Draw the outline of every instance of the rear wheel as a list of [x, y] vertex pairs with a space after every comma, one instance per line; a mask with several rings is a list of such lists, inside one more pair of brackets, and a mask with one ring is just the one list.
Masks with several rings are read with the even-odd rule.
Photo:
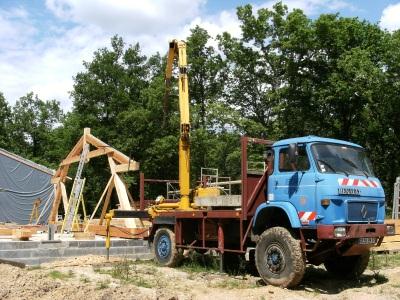
[[268, 284], [284, 287], [293, 287], [299, 284], [303, 277], [305, 270], [305, 262], [302, 250], [299, 241], [295, 239], [287, 229], [282, 227], [274, 227], [268, 229], [261, 235], [256, 247], [255, 258], [256, 266], [260, 276]]
[[182, 256], [176, 248], [175, 239], [175, 235], [173, 231], [168, 228], [164, 227], [158, 229], [155, 234], [153, 243], [152, 248], [154, 256], [155, 261], [159, 264], [165, 266], [172, 267], [176, 266], [181, 262]]
[[342, 277], [351, 278], [358, 277], [364, 272], [368, 265], [370, 255], [369, 251], [360, 255], [352, 256], [340, 256], [336, 255], [330, 257], [325, 260], [324, 265], [327, 271], [337, 277]]

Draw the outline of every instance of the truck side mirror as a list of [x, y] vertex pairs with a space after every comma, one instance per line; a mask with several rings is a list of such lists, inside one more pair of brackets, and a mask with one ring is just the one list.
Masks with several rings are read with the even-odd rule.
[[297, 164], [298, 154], [298, 147], [297, 143], [291, 143], [293, 144], [289, 144], [288, 151], [289, 162], [295, 164]]

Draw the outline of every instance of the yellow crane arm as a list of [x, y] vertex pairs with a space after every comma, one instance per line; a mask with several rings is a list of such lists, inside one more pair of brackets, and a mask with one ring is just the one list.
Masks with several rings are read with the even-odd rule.
[[179, 178], [180, 194], [181, 196], [179, 204], [179, 209], [189, 209], [190, 207], [189, 195], [190, 189], [190, 140], [189, 142], [190, 132], [189, 98], [188, 89], [187, 62], [186, 49], [186, 43], [183, 41], [174, 40], [170, 42], [167, 60], [165, 79], [166, 87], [168, 92], [170, 86], [174, 61], [176, 58], [178, 62], [179, 72], [178, 87], [179, 85], [179, 98], [180, 120], [179, 160]]

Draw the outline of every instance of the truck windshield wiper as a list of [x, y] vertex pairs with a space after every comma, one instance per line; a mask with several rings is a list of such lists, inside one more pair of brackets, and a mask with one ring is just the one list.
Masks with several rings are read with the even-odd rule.
[[367, 173], [363, 170], [358, 168], [356, 164], [350, 160], [346, 158], [342, 157], [341, 158], [341, 159], [350, 165], [355, 169], [362, 172], [367, 178], [369, 177]]

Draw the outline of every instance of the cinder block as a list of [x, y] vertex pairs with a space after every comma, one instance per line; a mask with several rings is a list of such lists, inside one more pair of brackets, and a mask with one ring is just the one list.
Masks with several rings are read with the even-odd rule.
[[78, 246], [79, 248], [90, 247], [95, 247], [95, 241], [91, 241], [85, 240], [87, 241], [78, 241]]
[[44, 249], [38, 250], [38, 254], [37, 256], [42, 258], [45, 257], [59, 257], [63, 255], [59, 252], [61, 252], [59, 248], [54, 248], [50, 249]]
[[79, 242], [77, 241], [68, 241], [68, 247], [78, 247]]
[[18, 250], [1, 250], [0, 253], [0, 258], [8, 259], [19, 258], [31, 258], [35, 251], [36, 250], [25, 249], [22, 249]]
[[128, 241], [126, 240], [121, 240], [111, 239], [111, 246], [114, 247], [124, 247], [128, 246]]

